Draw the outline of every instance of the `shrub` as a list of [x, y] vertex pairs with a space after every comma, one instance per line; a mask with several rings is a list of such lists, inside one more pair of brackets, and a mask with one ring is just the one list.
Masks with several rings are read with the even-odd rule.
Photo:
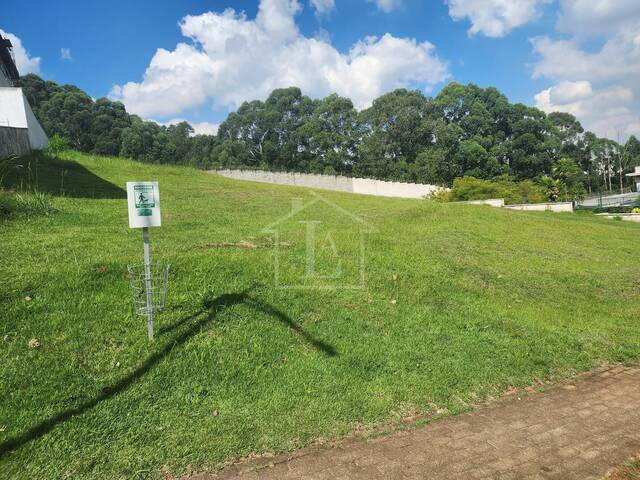
[[584, 198], [586, 194], [583, 181], [585, 176], [575, 161], [570, 158], [562, 158], [553, 163], [552, 169], [552, 178], [559, 182], [560, 187], [557, 196], [557, 200], [564, 201], [575, 201]]
[[53, 156], [57, 156], [63, 151], [67, 149], [68, 147], [67, 141], [62, 137], [57, 134], [55, 134], [49, 141], [46, 151], [49, 155]]
[[14, 195], [7, 192], [0, 191], [0, 218], [7, 218], [14, 214], [17, 210], [17, 203]]
[[632, 211], [632, 207], [626, 206], [613, 206], [609, 207], [598, 207], [593, 209], [593, 213], [631, 213]]
[[4, 182], [5, 177], [9, 174], [11, 169], [15, 167], [14, 163], [17, 157], [14, 154], [8, 157], [0, 160], [0, 187], [2, 187]]
[[563, 181], [559, 179], [545, 175], [540, 178], [539, 182], [542, 189], [543, 188], [546, 195], [549, 201], [555, 202], [561, 200], [565, 196], [567, 187]]
[[533, 203], [537, 203], [547, 201], [543, 189], [530, 180], [519, 182], [513, 181], [511, 177], [505, 176], [497, 177], [493, 180], [484, 180], [469, 176], [465, 176], [454, 180], [453, 186], [448, 196], [449, 201], [460, 201], [483, 200], [494, 198], [504, 198], [506, 204]]
[[499, 185], [490, 181], [480, 179], [470, 176], [454, 179], [450, 197], [451, 201], [459, 201], [482, 200], [493, 198], [503, 198], [507, 192]]
[[434, 200], [438, 202], [448, 202], [452, 201], [451, 198], [451, 191], [443, 189], [439, 189], [434, 191], [427, 196], [427, 198]]
[[19, 193], [15, 195], [17, 206], [17, 212], [30, 216], [39, 216], [37, 215], [48, 216], [58, 210], [53, 205], [52, 199], [50, 195], [44, 192], [37, 192], [25, 193]]
[[53, 205], [52, 199], [49, 194], [42, 192], [33, 192], [17, 193], [4, 191], [0, 191], [0, 219], [7, 219], [11, 217], [16, 217], [23, 216], [27, 217], [36, 216], [48, 216], [58, 211]]
[[518, 189], [520, 193], [522, 201], [519, 203], [542, 203], [548, 201], [543, 189], [541, 187], [531, 180], [525, 180], [517, 183]]

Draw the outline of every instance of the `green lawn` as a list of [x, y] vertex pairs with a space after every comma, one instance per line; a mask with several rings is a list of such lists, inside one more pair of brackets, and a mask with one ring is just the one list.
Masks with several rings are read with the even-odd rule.
[[[522, 212], [478, 206], [362, 196], [321, 191], [321, 202], [307, 190], [230, 180], [187, 168], [145, 165], [130, 161], [65, 153], [65, 161], [45, 161], [15, 170], [4, 181], [15, 186], [33, 184], [52, 194], [57, 213], [48, 216], [16, 217], [0, 225], [0, 478], [160, 478], [164, 470], [178, 475], [189, 466], [203, 470], [251, 453], [290, 450], [317, 440], [337, 438], [417, 414], [456, 413], [507, 388], [565, 377], [605, 362], [635, 361], [640, 355], [638, 225], [577, 214]], [[141, 231], [128, 229], [124, 183], [128, 180], [159, 180], [164, 226], [151, 231], [153, 256], [171, 264], [169, 307], [157, 319], [155, 343], [147, 342], [144, 318], [133, 315], [126, 266], [142, 261]], [[303, 278], [308, 265], [306, 221], [319, 221], [314, 270], [328, 278]], [[371, 227], [364, 237], [364, 288], [345, 288], [360, 282], [360, 219]], [[277, 226], [279, 283], [307, 288], [276, 288], [274, 233], [262, 229], [284, 217]], [[295, 197], [316, 202], [292, 218], [286, 218]], [[28, 346], [33, 337], [41, 343], [36, 349]]]

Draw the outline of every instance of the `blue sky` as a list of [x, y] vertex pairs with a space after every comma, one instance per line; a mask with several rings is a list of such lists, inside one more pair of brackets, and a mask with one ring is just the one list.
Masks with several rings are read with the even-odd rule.
[[310, 96], [319, 97], [335, 91], [353, 99], [358, 108], [364, 108], [378, 95], [398, 86], [420, 89], [432, 96], [450, 80], [496, 87], [513, 100], [549, 110], [569, 111], [596, 133], [614, 138], [640, 133], [638, 102], [640, 74], [640, 3], [636, 0], [399, 0], [269, 0], [217, 1], [176, 0], [91, 2], [71, 0], [60, 2], [34, 0], [4, 4], [0, 28], [13, 39], [20, 72], [33, 71], [56, 82], [76, 84], [94, 97], [106, 96], [123, 101], [129, 111], [162, 122], [185, 118], [202, 131], [215, 131], [215, 126], [242, 101], [265, 97], [272, 88], [297, 84]]

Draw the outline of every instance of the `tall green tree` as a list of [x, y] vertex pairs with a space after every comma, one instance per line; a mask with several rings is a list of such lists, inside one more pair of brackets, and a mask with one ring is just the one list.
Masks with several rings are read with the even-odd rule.
[[[349, 99], [333, 94], [318, 100], [311, 99], [296, 87], [275, 89], [265, 100], [246, 101], [223, 121], [216, 136], [197, 135], [187, 122], [166, 126], [127, 113], [123, 105], [105, 98], [94, 100], [76, 87], [43, 80], [34, 74], [20, 79], [22, 89], [48, 135], [59, 135], [73, 148], [98, 154], [127, 156], [144, 162], [184, 164], [207, 168], [234, 168], [245, 167], [293, 171], [352, 175], [382, 179], [451, 185], [455, 179], [465, 176], [497, 181], [505, 175], [518, 180], [539, 180], [543, 177], [565, 184], [572, 195], [581, 195], [576, 183], [583, 183], [589, 192], [623, 186], [625, 173], [640, 163], [640, 142], [631, 136], [624, 147], [585, 131], [573, 115], [555, 112], [548, 115], [536, 108], [511, 103], [497, 89], [452, 83], [444, 87], [433, 99], [416, 90], [398, 89], [374, 99], [372, 106], [357, 113]], [[578, 171], [567, 176], [568, 160]]]
[[385, 178], [397, 180], [411, 180], [410, 167], [415, 161], [419, 153], [433, 140], [435, 125], [432, 114], [433, 110], [432, 101], [418, 91], [409, 91], [405, 89], [398, 89], [375, 99], [371, 107], [360, 112], [358, 119], [362, 136], [359, 147], [359, 161], [354, 170], [355, 174], [368, 177]]
[[554, 162], [552, 169], [552, 177], [562, 182], [562, 187], [559, 196], [561, 200], [568, 200], [575, 201], [584, 198], [586, 191], [584, 185], [584, 173], [580, 168], [574, 159], [568, 157], [564, 157]]
[[298, 149], [298, 153], [302, 163], [306, 165], [306, 170], [314, 173], [337, 174], [348, 174], [351, 170], [356, 158], [357, 144], [356, 146], [357, 113], [350, 99], [333, 94], [318, 102], [309, 120], [297, 128], [293, 136], [294, 143]]

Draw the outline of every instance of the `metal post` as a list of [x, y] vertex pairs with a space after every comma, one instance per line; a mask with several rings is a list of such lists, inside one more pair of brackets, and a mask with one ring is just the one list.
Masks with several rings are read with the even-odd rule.
[[145, 281], [146, 293], [147, 315], [147, 323], [148, 337], [150, 341], [153, 341], [153, 301], [152, 290], [151, 267], [150, 258], [149, 235], [149, 231], [148, 227], [143, 227], [144, 262], [145, 266]]

